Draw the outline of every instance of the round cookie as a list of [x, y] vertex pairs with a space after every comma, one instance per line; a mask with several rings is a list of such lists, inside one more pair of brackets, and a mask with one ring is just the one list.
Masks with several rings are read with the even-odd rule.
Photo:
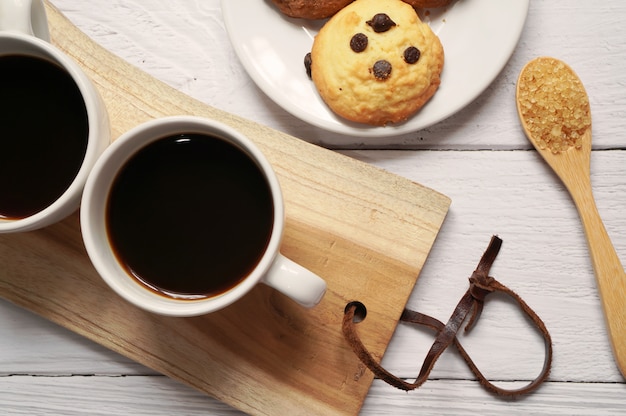
[[272, 0], [276, 7], [283, 13], [288, 16], [296, 18], [313, 19], [323, 19], [331, 16], [353, 1], [354, 0]]
[[372, 125], [382, 125], [405, 120], [420, 109], [432, 96], [438, 88], [444, 60], [443, 48], [440, 41], [427, 24], [420, 21], [413, 7], [400, 0], [356, 0], [333, 16], [322, 28], [314, 40], [311, 52], [311, 76], [322, 98], [335, 113], [349, 120]]

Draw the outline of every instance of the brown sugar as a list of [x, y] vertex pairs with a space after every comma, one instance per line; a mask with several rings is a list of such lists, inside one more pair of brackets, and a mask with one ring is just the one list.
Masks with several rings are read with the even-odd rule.
[[584, 134], [591, 126], [591, 118], [589, 101], [583, 85], [571, 68], [561, 61], [551, 58], [537, 58], [529, 63], [521, 75], [518, 84], [518, 108], [522, 117], [526, 124], [527, 131], [540, 149], [549, 149], [554, 153], [559, 153], [572, 147], [581, 148]]

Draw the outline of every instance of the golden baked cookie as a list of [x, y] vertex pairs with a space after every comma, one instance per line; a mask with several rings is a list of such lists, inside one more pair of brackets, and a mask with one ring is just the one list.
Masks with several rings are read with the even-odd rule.
[[314, 40], [310, 57], [311, 77], [324, 101], [337, 114], [349, 120], [372, 125], [382, 125], [405, 120], [420, 109], [432, 96], [438, 88], [444, 61], [444, 52], [440, 41], [427, 24], [420, 21], [413, 7], [400, 0], [356, 0], [333, 16], [322, 28]]
[[323, 19], [331, 16], [353, 1], [354, 0], [272, 0], [278, 9], [283, 13], [288, 16], [296, 18], [313, 19]]

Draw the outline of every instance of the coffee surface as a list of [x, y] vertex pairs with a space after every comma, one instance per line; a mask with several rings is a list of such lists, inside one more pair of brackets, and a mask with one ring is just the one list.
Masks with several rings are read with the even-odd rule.
[[0, 218], [17, 219], [27, 217], [42, 210], [59, 198], [71, 184], [80, 168], [86, 151], [89, 131], [86, 107], [79, 89], [69, 74], [57, 65], [39, 58], [19, 55], [0, 56], [0, 112], [2, 119], [0, 126]]
[[193, 299], [213, 296], [225, 292], [244, 279], [257, 264], [266, 249], [273, 226], [274, 207], [269, 186], [262, 171], [248, 155], [233, 145], [218, 138], [197, 134], [185, 134], [160, 139], [148, 145], [131, 157], [115, 179], [109, 197], [107, 209], [107, 226], [109, 237], [118, 259], [131, 275], [145, 285], [165, 296]]

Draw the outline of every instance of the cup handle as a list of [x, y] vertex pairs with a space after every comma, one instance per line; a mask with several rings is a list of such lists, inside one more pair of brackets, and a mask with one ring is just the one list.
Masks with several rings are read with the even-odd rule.
[[305, 307], [310, 308], [318, 304], [321, 300], [326, 291], [326, 282], [321, 278], [307, 269], [278, 253], [272, 265], [264, 277], [264, 283], [289, 297], [298, 303]]
[[42, 0], [0, 0], [0, 31], [11, 31], [37, 37], [47, 42], [50, 42], [49, 30], [47, 16], [44, 4]]

